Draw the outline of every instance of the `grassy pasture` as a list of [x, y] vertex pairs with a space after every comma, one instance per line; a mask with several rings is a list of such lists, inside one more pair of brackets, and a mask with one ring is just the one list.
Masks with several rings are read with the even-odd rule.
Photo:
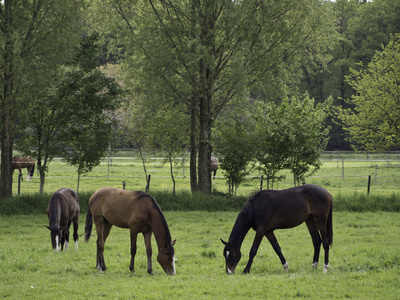
[[[367, 194], [368, 176], [371, 176], [370, 194], [377, 196], [381, 195], [386, 196], [400, 193], [400, 161], [399, 154], [373, 154], [365, 155], [350, 153], [346, 154], [324, 153], [321, 158], [322, 168], [305, 181], [325, 187], [334, 197], [338, 194], [351, 194], [358, 193]], [[141, 161], [136, 153], [131, 151], [122, 151], [109, 158], [105, 158], [103, 162], [92, 171], [81, 178], [79, 192], [93, 192], [102, 187], [106, 186], [123, 187], [123, 180], [126, 184], [126, 189], [133, 190], [144, 190], [146, 181]], [[52, 193], [61, 187], [77, 188], [77, 176], [75, 168], [64, 163], [58, 158], [49, 164], [49, 171], [46, 178], [44, 190], [48, 193]], [[150, 153], [146, 159], [147, 174], [151, 174], [150, 191], [172, 191], [172, 183], [169, 166], [162, 157], [162, 153]], [[187, 157], [182, 165], [182, 159], [177, 159], [174, 167], [177, 191], [190, 191], [189, 162]], [[253, 170], [248, 178], [238, 188], [237, 195], [246, 196], [250, 193], [260, 188], [260, 175], [257, 170]], [[34, 180], [21, 182], [21, 194], [30, 194], [39, 192], [39, 177], [35, 174]], [[218, 170], [217, 175], [214, 181], [213, 190], [227, 194], [228, 187], [222, 170]], [[280, 173], [285, 176], [284, 180], [275, 184], [273, 189], [283, 189], [293, 186], [292, 176], [287, 169]], [[13, 194], [16, 195], [18, 191], [18, 175], [16, 170], [13, 180]], [[265, 181], [262, 188], [268, 188]], [[26, 168], [23, 174], [26, 179]]]
[[147, 274], [145, 249], [143, 239], [139, 235], [137, 255], [135, 261], [135, 273], [129, 272], [129, 231], [113, 227], [105, 247], [105, 258], [108, 270], [102, 274], [95, 268], [96, 252], [96, 237], [95, 230], [88, 244], [83, 242], [84, 216], [80, 219], [80, 235], [79, 252], [74, 251], [73, 242], [68, 252], [54, 253], [51, 248], [49, 232], [44, 226], [47, 222], [47, 215], [17, 215], [0, 217], [0, 297], [7, 299], [25, 298], [30, 299], [164, 299], [168, 298], [187, 299], [293, 299], [301, 298], [320, 299], [346, 298], [363, 299], [397, 299], [400, 282], [400, 219], [398, 213], [382, 212], [374, 213], [334, 212], [334, 243], [331, 251], [330, 268], [328, 274], [322, 273], [322, 264], [316, 271], [311, 267], [312, 251], [311, 239], [304, 224], [294, 229], [276, 231], [276, 235], [289, 264], [289, 271], [285, 272], [281, 266], [280, 261], [265, 238], [261, 245], [250, 274], [240, 275], [246, 263], [254, 234], [251, 230], [242, 245], [242, 258], [234, 275], [225, 275], [220, 238], [227, 239], [238, 212], [185, 212], [165, 211], [173, 239], [178, 239], [175, 247], [177, 259], [177, 276], [166, 276], [156, 261], [157, 250], [153, 239], [153, 259], [154, 277]]

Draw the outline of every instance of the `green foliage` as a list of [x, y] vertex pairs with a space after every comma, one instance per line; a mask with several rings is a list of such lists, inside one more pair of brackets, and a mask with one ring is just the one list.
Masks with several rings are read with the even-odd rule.
[[352, 70], [352, 74], [347, 80], [356, 91], [356, 94], [346, 101], [354, 106], [354, 110], [348, 109], [339, 109], [339, 117], [345, 123], [345, 128], [349, 131], [354, 148], [370, 151], [379, 151], [395, 149], [399, 146], [400, 142], [400, 122], [399, 124], [400, 112], [398, 102], [400, 98], [399, 88], [400, 76], [400, 34], [392, 36], [390, 43], [381, 52], [377, 52], [369, 65], [367, 70]]
[[281, 105], [281, 109], [283, 109], [283, 114], [282, 118], [287, 122], [286, 133], [289, 137], [287, 147], [289, 155], [285, 166], [290, 169], [294, 177], [294, 185], [299, 185], [305, 178], [310, 176], [321, 167], [321, 163], [319, 159], [321, 154], [326, 148], [329, 138], [329, 127], [325, 126], [325, 121], [330, 111], [332, 101], [331, 97], [324, 103], [315, 104], [315, 101], [306, 94], [301, 98], [293, 97], [290, 99], [284, 99]]
[[37, 166], [39, 170], [43, 185], [48, 163], [57, 155], [64, 157], [65, 161], [77, 166], [79, 174], [87, 172], [100, 163], [105, 151], [112, 141], [112, 116], [110, 112], [115, 109], [118, 104], [118, 97], [121, 91], [114, 78], [109, 78], [99, 70], [94, 62], [98, 52], [98, 34], [82, 37], [80, 46], [75, 48], [74, 56], [69, 63], [59, 67], [56, 82], [52, 82], [40, 96], [33, 99], [26, 108], [30, 112], [24, 121], [27, 129], [24, 134], [18, 141], [20, 150], [36, 158], [38, 162]]
[[229, 188], [229, 194], [233, 194], [245, 178], [249, 173], [251, 169], [248, 169], [249, 162], [254, 158], [254, 133], [253, 131], [254, 127], [249, 116], [243, 114], [239, 117], [230, 117], [223, 120], [218, 127], [214, 138], [215, 142], [215, 150], [218, 154], [219, 160], [219, 167], [225, 171], [224, 175], [227, 179]]
[[280, 179], [276, 174], [285, 168], [289, 168], [294, 176], [295, 186], [314, 172], [320, 168], [319, 156], [325, 150], [329, 137], [329, 128], [325, 124], [325, 120], [329, 112], [331, 104], [331, 98], [324, 103], [315, 105], [314, 99], [312, 99], [306, 93], [302, 98], [298, 97], [285, 98], [280, 105], [260, 103], [255, 117], [257, 125], [255, 145], [257, 162], [260, 162], [263, 171], [267, 178], [268, 189], [271, 182], [271, 189], [275, 181]]
[[[166, 99], [174, 104], [179, 103], [185, 107], [181, 114], [190, 114], [191, 169], [193, 185], [208, 193], [210, 188], [209, 159], [211, 151], [212, 129], [216, 120], [229, 102], [244, 95], [250, 86], [257, 82], [276, 77], [277, 66], [290, 57], [296, 56], [296, 52], [313, 34], [321, 23], [320, 12], [322, 8], [313, 1], [283, 1], [268, 3], [258, 1], [228, 2], [223, 0], [198, 2], [192, 1], [177, 4], [163, 1], [147, 1], [135, 3], [120, 0], [107, 2], [112, 8], [114, 24], [125, 24], [117, 31], [127, 46], [126, 55], [124, 59], [126, 73], [135, 92], [146, 98], [148, 102], [158, 102]], [[194, 176], [196, 172], [196, 152], [198, 152], [198, 175]]]

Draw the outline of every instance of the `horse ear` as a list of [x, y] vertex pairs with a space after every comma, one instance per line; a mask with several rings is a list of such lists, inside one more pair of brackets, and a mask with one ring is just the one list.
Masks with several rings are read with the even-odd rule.
[[176, 242], [176, 240], [174, 240], [171, 242], [171, 246], [174, 246]]
[[51, 231], [51, 228], [49, 226], [45, 225], [45, 227]]
[[220, 239], [223, 244], [226, 245], [228, 243], [226, 242], [222, 239]]

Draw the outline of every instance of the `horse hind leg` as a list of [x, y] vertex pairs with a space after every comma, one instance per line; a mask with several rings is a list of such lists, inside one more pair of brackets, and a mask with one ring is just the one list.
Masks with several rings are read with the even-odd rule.
[[308, 218], [310, 219], [306, 220], [306, 224], [307, 226], [312, 239], [314, 250], [314, 254], [312, 266], [315, 268], [317, 268], [319, 260], [320, 249], [322, 240], [321, 239], [317, 226], [315, 222], [312, 218]]
[[316, 225], [319, 231], [321, 238], [321, 239], [325, 254], [324, 261], [324, 272], [327, 272], [329, 268], [329, 245], [330, 247], [328, 232], [327, 228], [326, 221], [318, 220], [316, 220]]

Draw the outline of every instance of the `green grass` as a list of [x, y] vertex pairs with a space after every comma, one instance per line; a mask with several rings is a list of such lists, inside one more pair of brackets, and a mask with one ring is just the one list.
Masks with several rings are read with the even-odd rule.
[[[371, 176], [370, 194], [388, 196], [400, 193], [400, 163], [398, 154], [391, 154], [388, 161], [386, 154], [376, 155], [344, 154], [340, 157], [332, 156], [327, 153], [321, 156], [322, 168], [305, 181], [323, 186], [334, 195], [339, 193], [346, 194], [355, 192], [367, 194], [368, 176]], [[91, 172], [82, 177], [80, 181], [79, 192], [85, 192], [92, 193], [98, 189], [105, 186], [123, 187], [123, 180], [126, 184], [126, 189], [133, 190], [145, 190], [146, 182], [141, 162], [136, 153], [125, 151], [116, 154], [110, 162], [107, 158]], [[45, 180], [44, 192], [52, 193], [61, 187], [68, 187], [77, 190], [77, 176], [75, 168], [64, 163], [58, 158], [49, 164], [49, 171]], [[172, 192], [172, 182], [169, 171], [169, 166], [161, 157], [163, 153], [154, 153], [147, 158], [147, 173], [151, 175], [150, 191], [167, 191]], [[181, 164], [181, 160], [177, 160], [177, 164], [175, 168], [176, 191], [190, 192], [189, 164], [187, 158], [183, 168]], [[260, 188], [259, 171], [253, 170], [250, 175], [239, 187], [237, 191], [237, 196], [246, 196]], [[21, 184], [21, 194], [33, 194], [39, 191], [39, 178], [36, 173], [32, 181], [24, 180]], [[213, 190], [223, 193], [228, 193], [228, 187], [222, 170], [219, 170], [213, 186]], [[288, 170], [284, 170], [279, 174], [285, 176], [284, 180], [275, 184], [274, 189], [282, 189], [294, 186], [292, 176]], [[13, 181], [13, 194], [17, 196], [18, 188], [18, 172], [14, 172]], [[262, 188], [268, 188], [265, 180]], [[26, 170], [24, 170], [24, 179], [26, 176]]]
[[[105, 247], [105, 258], [108, 270], [102, 274], [95, 268], [96, 252], [96, 232], [86, 244], [81, 236], [78, 253], [72, 246], [68, 252], [54, 253], [51, 248], [49, 232], [44, 226], [48, 222], [45, 214], [0, 216], [0, 297], [7, 299], [97, 299], [101, 298], [116, 299], [164, 299], [168, 298], [185, 299], [288, 299], [302, 298], [317, 299], [393, 299], [398, 298], [398, 288], [400, 284], [400, 239], [400, 219], [398, 213], [381, 212], [377, 213], [334, 212], [334, 243], [330, 253], [330, 271], [326, 274], [322, 272], [322, 265], [315, 271], [311, 266], [313, 249], [307, 229], [304, 224], [293, 229], [275, 231], [276, 235], [289, 264], [289, 271], [285, 272], [268, 242], [264, 238], [249, 275], [240, 275], [246, 264], [254, 233], [250, 231], [242, 245], [242, 258], [237, 268], [238, 273], [230, 276], [225, 274], [220, 238], [227, 239], [238, 212], [187, 212], [165, 211], [173, 239], [178, 239], [175, 248], [177, 259], [177, 275], [167, 276], [156, 261], [157, 250], [153, 239], [153, 260], [154, 276], [147, 275], [145, 249], [143, 239], [139, 235], [137, 255], [135, 261], [135, 273], [129, 272], [129, 231], [113, 227]], [[83, 235], [84, 217], [81, 216], [79, 234]]]

